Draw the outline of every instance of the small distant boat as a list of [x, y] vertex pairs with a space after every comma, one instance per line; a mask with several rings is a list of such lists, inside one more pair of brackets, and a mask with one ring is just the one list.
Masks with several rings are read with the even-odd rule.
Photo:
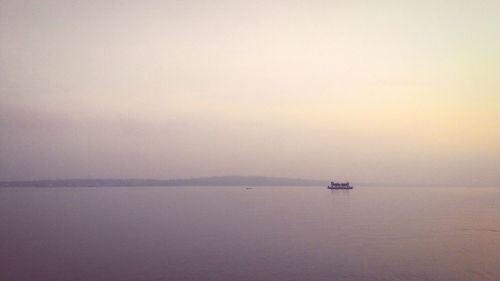
[[329, 189], [353, 189], [353, 187], [349, 182], [341, 183], [331, 182], [329, 186], [326, 187]]

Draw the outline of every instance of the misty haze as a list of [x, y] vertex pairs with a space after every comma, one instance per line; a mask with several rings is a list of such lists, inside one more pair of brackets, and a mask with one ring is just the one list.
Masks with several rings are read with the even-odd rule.
[[498, 1], [386, 1], [199, 1], [116, 1], [0, 0], [0, 239], [0, 280], [12, 281], [235, 280], [283, 281], [288, 280], [377, 280], [434, 281], [500, 280], [500, 5]]

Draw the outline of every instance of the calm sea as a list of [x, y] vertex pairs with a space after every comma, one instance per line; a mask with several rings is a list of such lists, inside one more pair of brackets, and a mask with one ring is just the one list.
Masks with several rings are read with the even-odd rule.
[[239, 187], [126, 187], [122, 188], [0, 188], [0, 280], [7, 281], [142, 281], [170, 280], [174, 281], [303, 280], [370, 280], [441, 281], [500, 280], [500, 188], [416, 188], [360, 187], [346, 191], [330, 191], [323, 187], [258, 187], [251, 189]]

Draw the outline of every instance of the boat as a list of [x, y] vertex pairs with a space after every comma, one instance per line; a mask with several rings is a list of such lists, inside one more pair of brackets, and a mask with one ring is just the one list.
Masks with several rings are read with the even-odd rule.
[[349, 182], [341, 183], [337, 183], [332, 181], [329, 186], [326, 187], [329, 189], [353, 189], [353, 187]]

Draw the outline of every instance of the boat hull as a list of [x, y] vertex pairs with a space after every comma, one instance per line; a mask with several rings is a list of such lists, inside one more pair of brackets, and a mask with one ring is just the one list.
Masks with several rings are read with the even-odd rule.
[[327, 186], [328, 189], [337, 190], [349, 190], [354, 188], [352, 186], [346, 187], [337, 187]]

